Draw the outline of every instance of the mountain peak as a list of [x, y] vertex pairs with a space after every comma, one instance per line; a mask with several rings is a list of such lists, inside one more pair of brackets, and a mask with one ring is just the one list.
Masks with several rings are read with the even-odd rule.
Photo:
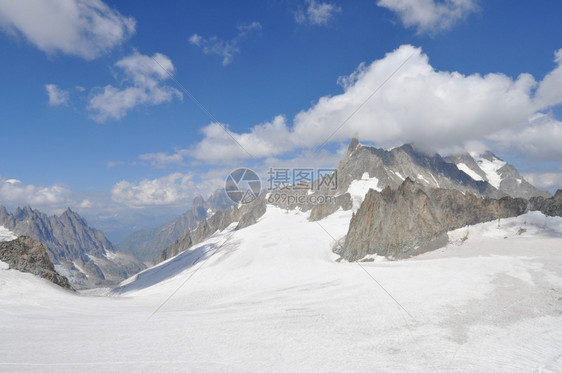
[[347, 156], [349, 157], [353, 151], [354, 151], [358, 148], [359, 144], [359, 142], [358, 138], [354, 137], [350, 142], [350, 143], [347, 150]]

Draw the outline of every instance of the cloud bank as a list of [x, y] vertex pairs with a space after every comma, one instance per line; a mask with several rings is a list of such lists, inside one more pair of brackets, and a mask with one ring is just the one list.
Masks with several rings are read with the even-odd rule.
[[57, 209], [63, 209], [70, 205], [72, 201], [70, 196], [72, 192], [66, 187], [61, 185], [43, 186], [38, 186], [30, 184], [25, 184], [19, 180], [0, 177], [0, 201], [9, 201], [11, 207], [25, 206], [29, 205], [35, 208], [43, 208], [49, 211], [53, 211]]
[[124, 180], [114, 185], [111, 192], [112, 200], [125, 205], [131, 208], [143, 208], [153, 206], [163, 206], [188, 205], [197, 194], [200, 187], [193, 179], [193, 175], [177, 172], [163, 177], [152, 179], [145, 179], [137, 183], [131, 183]]
[[413, 142], [420, 150], [441, 151], [457, 147], [464, 147], [472, 141], [484, 141], [507, 148], [515, 147], [531, 157], [548, 159], [561, 156], [562, 123], [540, 112], [562, 103], [559, 87], [562, 80], [561, 51], [556, 51], [555, 58], [558, 66], [538, 83], [532, 75], [524, 73], [515, 78], [500, 73], [464, 75], [458, 72], [438, 71], [430, 65], [428, 56], [419, 48], [404, 45], [368, 65], [362, 63], [352, 74], [338, 79], [344, 90], [340, 95], [322, 97], [311, 107], [298, 113], [291, 122], [281, 115], [268, 122], [256, 125], [244, 133], [229, 132], [242, 147], [232, 140], [219, 123], [212, 123], [202, 128], [203, 139], [188, 149], [179, 150], [170, 155], [160, 154], [161, 159], [182, 160], [188, 155], [212, 164], [223, 164], [231, 160], [249, 158], [247, 151], [255, 158], [272, 157], [302, 149], [313, 149], [327, 141], [340, 142], [355, 136], [382, 146]]

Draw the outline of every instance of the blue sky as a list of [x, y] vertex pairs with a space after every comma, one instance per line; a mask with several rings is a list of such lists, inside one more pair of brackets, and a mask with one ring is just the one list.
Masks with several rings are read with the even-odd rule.
[[[452, 152], [464, 148], [488, 148], [520, 169], [535, 185], [552, 191], [562, 186], [562, 67], [562, 5], [559, 1], [397, 0], [330, 1], [295, 0], [175, 2], [167, 1], [152, 2], [95, 0], [0, 0], [0, 113], [0, 203], [12, 209], [26, 204], [54, 214], [70, 206], [101, 226], [105, 218], [112, 217], [129, 226], [155, 225], [186, 210], [194, 196], [219, 188], [230, 169], [246, 165], [262, 171], [270, 167], [301, 166], [335, 166], [351, 136], [358, 135], [362, 141], [385, 147], [412, 141], [427, 151]], [[314, 151], [384, 80], [393, 76], [319, 152]], [[224, 125], [245, 151], [222, 129]]]

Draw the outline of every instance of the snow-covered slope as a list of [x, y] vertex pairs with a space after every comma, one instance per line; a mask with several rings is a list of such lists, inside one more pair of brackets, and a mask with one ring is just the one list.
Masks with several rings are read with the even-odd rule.
[[445, 248], [404, 261], [390, 262], [375, 258], [374, 262], [338, 263], [330, 248], [345, 233], [351, 212], [340, 211], [319, 222], [308, 222], [306, 214], [268, 206], [266, 214], [254, 225], [237, 231], [231, 226], [202, 243], [126, 282], [112, 297], [72, 296], [33, 276], [10, 270], [0, 270], [0, 371], [195, 371], [199, 372], [242, 371], [374, 372], [379, 371], [452, 372], [557, 372], [562, 370], [562, 218], [546, 218], [538, 212], [469, 227], [449, 233], [452, 243]]
[[475, 181], [486, 181], [495, 188], [504, 193], [513, 197], [520, 197], [528, 199], [535, 196], [550, 197], [549, 193], [538, 189], [526, 181], [516, 168], [498, 157], [489, 151], [482, 153], [470, 152], [472, 153], [463, 153], [447, 157], [444, 159], [456, 165], [458, 169], [464, 172]]
[[378, 178], [374, 177], [370, 177], [369, 173], [365, 172], [361, 178], [357, 180], [353, 180], [349, 186], [347, 191], [350, 195], [352, 200], [353, 211], [357, 211], [364, 199], [369, 189], [373, 189], [377, 191], [381, 191], [383, 189], [378, 186], [379, 182]]
[[[496, 188], [500, 190], [500, 186], [502, 179], [501, 174], [499, 171], [502, 167], [506, 165], [506, 162], [501, 160], [496, 157], [492, 155], [487, 157], [473, 153], [471, 155], [477, 163], [482, 171], [483, 170], [486, 176], [486, 181], [487, 181]], [[474, 177], [470, 175], [468, 176]]]
[[3, 226], [0, 225], [0, 242], [11, 241], [16, 239], [17, 237], [13, 232]]

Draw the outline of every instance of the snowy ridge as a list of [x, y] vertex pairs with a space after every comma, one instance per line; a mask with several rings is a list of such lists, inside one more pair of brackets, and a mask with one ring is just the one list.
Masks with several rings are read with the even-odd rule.
[[374, 177], [371, 178], [368, 172], [365, 172], [361, 179], [352, 181], [347, 191], [351, 196], [353, 206], [352, 208], [355, 213], [358, 210], [366, 195], [370, 188], [380, 192], [383, 189], [378, 186], [379, 182], [378, 178]]
[[3, 226], [0, 225], [0, 242], [11, 241], [17, 239], [17, 236], [12, 232], [8, 229]]
[[470, 177], [476, 181], [484, 181], [484, 179], [474, 171], [471, 169], [465, 164], [461, 162], [457, 164], [457, 167], [462, 171], [469, 175]]
[[[499, 159], [495, 157], [490, 157], [493, 159], [488, 159], [482, 156], [475, 153], [471, 153], [471, 155], [477, 163], [481, 169], [485, 172], [487, 181], [493, 186], [497, 189], [500, 189], [500, 185], [502, 180], [501, 174], [498, 172], [502, 167], [506, 165], [506, 162]], [[474, 177], [469, 174], [469, 176]]]

